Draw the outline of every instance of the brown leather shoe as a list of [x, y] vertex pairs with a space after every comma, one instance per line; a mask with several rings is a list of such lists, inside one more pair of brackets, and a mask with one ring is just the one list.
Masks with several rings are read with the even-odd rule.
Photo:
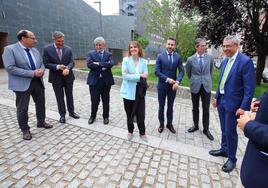
[[42, 128], [49, 129], [53, 127], [53, 126], [45, 122], [43, 124], [39, 125], [37, 125], [38, 128]]
[[26, 140], [31, 140], [32, 138], [32, 136], [29, 130], [25, 131], [23, 133], [23, 139]]

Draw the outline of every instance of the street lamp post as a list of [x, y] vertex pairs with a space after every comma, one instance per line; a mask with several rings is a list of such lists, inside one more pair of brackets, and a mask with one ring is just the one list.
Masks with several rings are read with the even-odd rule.
[[102, 37], [103, 35], [103, 31], [102, 20], [101, 7], [101, 1], [97, 1], [93, 3], [98, 3], [99, 4], [99, 8], [100, 18], [99, 17], [100, 21], [100, 30]]

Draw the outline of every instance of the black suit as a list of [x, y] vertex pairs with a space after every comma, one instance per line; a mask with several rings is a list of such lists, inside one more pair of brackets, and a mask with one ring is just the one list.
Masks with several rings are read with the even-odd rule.
[[88, 73], [87, 83], [89, 86], [90, 93], [91, 97], [91, 117], [95, 119], [97, 114], [98, 106], [100, 101], [100, 97], [101, 97], [103, 104], [103, 118], [109, 118], [109, 111], [110, 91], [111, 87], [114, 83], [113, 75], [112, 74], [111, 69], [114, 64], [113, 60], [112, 55], [111, 53], [107, 51], [103, 51], [101, 58], [99, 54], [96, 50], [95, 50], [88, 52], [87, 61], [87, 65], [90, 70], [89, 75]]
[[[73, 93], [73, 89], [74, 75], [72, 71], [73, 66], [74, 68], [74, 63], [71, 48], [67, 46], [63, 46], [62, 51], [62, 57], [60, 60], [59, 58], [55, 48], [54, 44], [50, 44], [44, 48], [43, 59], [45, 65], [49, 70], [49, 77], [48, 81], [53, 84], [52, 85], [56, 96], [57, 101], [58, 109], [60, 116], [65, 116], [66, 112], [66, 109], [64, 99], [64, 90], [65, 92], [67, 103], [67, 107], [70, 114], [74, 113]], [[69, 70], [69, 74], [66, 76], [62, 75], [62, 70], [58, 69], [57, 70], [57, 65], [59, 65], [62, 64], [66, 66]]]

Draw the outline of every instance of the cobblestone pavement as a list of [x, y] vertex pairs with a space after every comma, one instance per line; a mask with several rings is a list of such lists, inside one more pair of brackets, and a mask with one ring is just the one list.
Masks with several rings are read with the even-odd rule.
[[221, 168], [224, 158], [215, 158], [208, 155], [208, 150], [219, 147], [220, 132], [217, 112], [211, 108], [210, 119], [211, 132], [215, 136], [215, 141], [209, 141], [202, 133], [202, 129], [192, 134], [185, 132], [192, 124], [191, 100], [177, 97], [174, 108], [174, 124], [177, 134], [170, 134], [166, 128], [162, 134], [157, 133], [158, 124], [157, 115], [158, 106], [156, 93], [149, 91], [146, 101], [146, 132], [149, 138], [149, 143], [141, 142], [136, 131], [133, 141], [127, 141], [126, 115], [123, 109], [123, 104], [119, 94], [119, 86], [113, 86], [111, 92], [110, 122], [108, 126], [102, 124], [102, 107], [100, 107], [97, 121], [92, 125], [86, 124], [90, 114], [90, 98], [88, 88], [84, 81], [76, 80], [74, 86], [74, 93], [76, 112], [82, 116], [78, 121], [67, 117], [67, 123], [62, 125], [58, 123], [57, 105], [51, 85], [45, 79], [46, 91], [47, 121], [54, 125], [54, 129], [46, 130], [36, 128], [35, 110], [32, 101], [29, 110], [29, 124], [34, 138], [30, 141], [23, 141], [16, 119], [14, 96], [13, 92], [7, 90], [7, 76], [4, 70], [0, 70], [0, 187], [131, 187], [235, 187], [239, 178], [240, 161], [245, 149], [246, 140], [239, 130], [238, 167], [229, 174], [221, 172]]

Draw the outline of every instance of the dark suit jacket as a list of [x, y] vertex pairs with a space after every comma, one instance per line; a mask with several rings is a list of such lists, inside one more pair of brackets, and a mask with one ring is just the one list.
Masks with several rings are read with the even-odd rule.
[[[255, 84], [255, 72], [252, 60], [247, 56], [239, 52], [232, 66], [225, 83], [224, 90], [224, 94], [226, 102], [226, 108], [230, 111], [235, 111], [240, 108], [244, 110], [249, 110], [252, 99], [254, 94]], [[223, 60], [223, 63], [220, 75], [219, 86], [227, 63], [227, 58]], [[219, 105], [219, 87], [216, 92], [215, 100], [216, 98]]]
[[[44, 47], [43, 56], [43, 61], [45, 65], [45, 67], [49, 69], [49, 76], [48, 80], [50, 83], [57, 84], [61, 84], [63, 80], [67, 83], [70, 83], [74, 81], [74, 75], [72, 71], [72, 70], [74, 66], [74, 62], [72, 53], [72, 49], [69, 47], [64, 45], [62, 49], [62, 56], [61, 61], [59, 58], [53, 43]], [[57, 70], [57, 65], [59, 65], [62, 64], [68, 67], [69, 71], [69, 75], [65, 76], [62, 75], [62, 71], [61, 70]]]
[[[158, 76], [158, 89], [163, 89], [165, 88], [170, 84], [166, 83], [167, 78], [171, 78], [179, 82], [181, 82], [182, 79], [184, 75], [184, 69], [182, 63], [181, 56], [174, 52], [173, 55], [173, 62], [171, 66], [170, 65], [170, 61], [169, 63], [167, 52], [165, 51], [158, 55], [156, 62], [155, 71], [156, 76]], [[178, 75], [177, 76], [178, 69], [179, 71]]]
[[[98, 52], [95, 50], [88, 52], [87, 61], [87, 66], [90, 70], [89, 75], [88, 73], [87, 84], [91, 86], [95, 86], [100, 78], [100, 73], [102, 77], [107, 87], [108, 86], [110, 86], [114, 84], [114, 79], [111, 70], [112, 66], [113, 68], [114, 63], [111, 52], [105, 51], [104, 50], [102, 59], [100, 59]], [[97, 64], [93, 62], [98, 62], [98, 64]]]
[[[260, 106], [257, 113], [254, 121], [249, 121], [246, 125], [244, 131], [245, 136], [249, 139], [244, 158], [242, 163], [241, 170], [241, 176], [242, 184], [247, 188], [255, 187], [262, 188], [266, 188], [268, 185], [268, 94], [267, 92], [262, 98], [260, 102]], [[263, 154], [264, 151], [267, 155]]]

